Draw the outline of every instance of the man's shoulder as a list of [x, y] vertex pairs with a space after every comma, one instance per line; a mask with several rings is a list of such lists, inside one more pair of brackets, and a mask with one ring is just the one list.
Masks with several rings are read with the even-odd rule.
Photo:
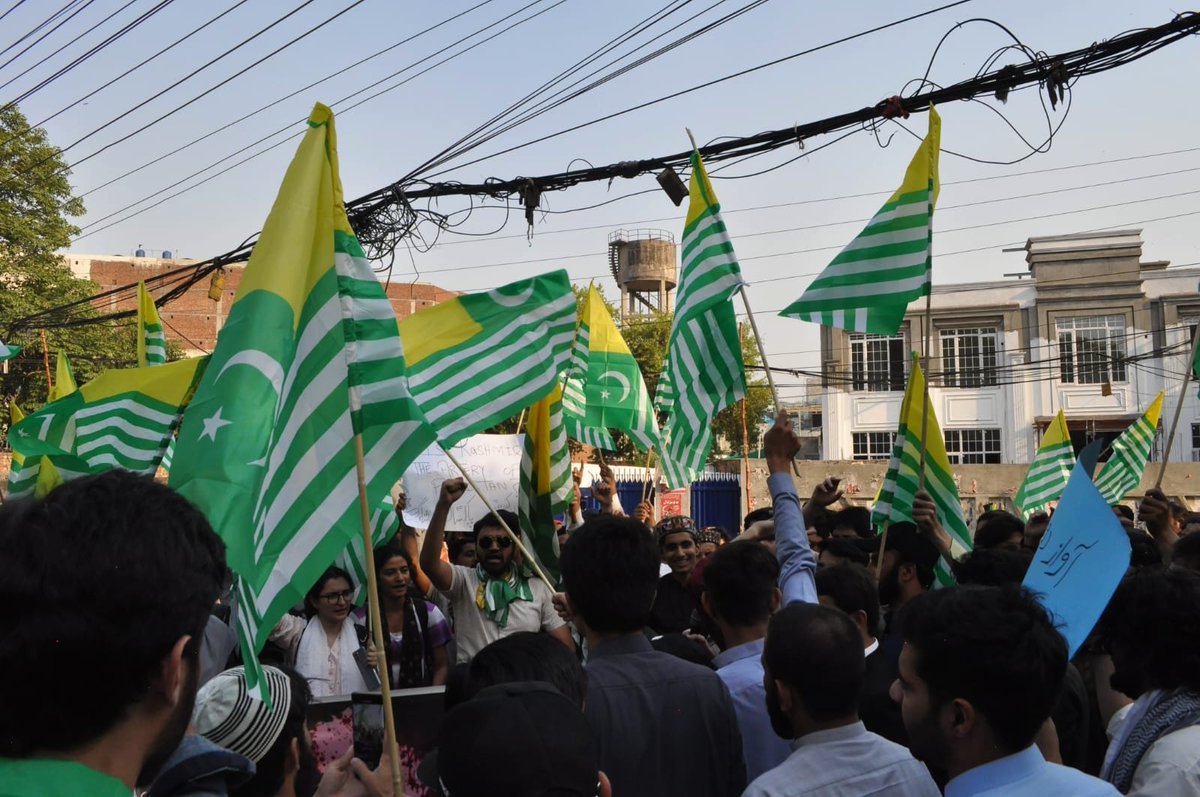
[[[591, 659], [588, 666], [589, 682], [602, 686], [607, 682], [613, 686], [619, 681], [666, 686], [674, 685], [684, 688], [725, 690], [715, 670], [682, 659], [671, 654], [655, 650], [646, 650], [633, 653], [624, 653]], [[605, 675], [616, 675], [617, 679], [608, 679]]]
[[1050, 762], [1045, 762], [1042, 772], [1042, 778], [1046, 787], [1058, 790], [1068, 790], [1059, 793], [1069, 793], [1083, 797], [1103, 797], [1120, 794], [1112, 784], [1074, 768]]

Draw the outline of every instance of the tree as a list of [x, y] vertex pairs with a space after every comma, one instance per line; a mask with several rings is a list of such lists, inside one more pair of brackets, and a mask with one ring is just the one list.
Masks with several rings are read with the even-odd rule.
[[[69, 245], [79, 230], [70, 220], [84, 213], [83, 201], [74, 195], [67, 168], [59, 150], [50, 143], [44, 129], [31, 127], [17, 106], [0, 109], [0, 336], [8, 336], [12, 321], [55, 306], [88, 299], [97, 291], [92, 281], [75, 277], [57, 252]], [[43, 353], [48, 352], [52, 370], [57, 351], [63, 351], [72, 361], [78, 383], [84, 383], [107, 367], [128, 367], [135, 364], [134, 324], [98, 323], [69, 329], [47, 329], [44, 349], [40, 329], [23, 329], [3, 342], [24, 346], [22, 354], [8, 362], [9, 373], [0, 378], [0, 393], [32, 410], [45, 401], [47, 390]], [[85, 307], [79, 317], [97, 314], [94, 308]]]

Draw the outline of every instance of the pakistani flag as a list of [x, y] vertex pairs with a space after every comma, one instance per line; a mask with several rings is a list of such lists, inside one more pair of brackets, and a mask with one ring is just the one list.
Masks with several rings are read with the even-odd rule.
[[929, 130], [908, 167], [902, 184], [874, 216], [860, 234], [843, 249], [797, 300], [782, 311], [781, 315], [857, 332], [894, 335], [899, 329], [909, 303], [930, 292], [933, 212], [939, 193], [938, 164], [940, 149], [940, 117], [931, 105], [929, 112]]
[[1095, 480], [1095, 486], [1111, 506], [1117, 504], [1140, 483], [1150, 457], [1152, 446], [1157, 430], [1163, 402], [1163, 394], [1161, 391], [1142, 416], [1132, 424], [1113, 442], [1111, 455], [1100, 470]]
[[162, 367], [109, 370], [84, 386], [28, 415], [10, 429], [10, 444], [22, 463], [10, 474], [9, 493], [13, 498], [35, 493], [41, 477], [44, 493], [46, 474], [42, 473], [48, 459], [62, 481], [115, 468], [153, 475], [207, 364], [207, 357], [179, 361]]
[[408, 359], [409, 386], [445, 449], [516, 415], [549, 393], [568, 366], [575, 324], [575, 300], [566, 272], [560, 270], [484, 292], [464, 295], [409, 316], [400, 323], [400, 333]]
[[138, 282], [138, 318], [137, 357], [139, 366], [161, 365], [166, 362], [166, 342], [162, 322], [155, 304], [143, 281]]
[[[274, 626], [362, 531], [357, 478], [364, 480], [367, 506], [378, 508], [404, 470], [435, 439], [407, 390], [404, 359], [394, 313], [345, 216], [333, 113], [317, 104], [242, 277], [234, 303], [178, 437], [170, 484], [202, 510], [227, 545], [229, 565], [239, 575], [237, 625], [245, 660], [251, 668]], [[261, 698], [256, 672], [249, 676]]]
[[717, 412], [745, 396], [745, 375], [737, 326], [731, 297], [744, 285], [733, 247], [720, 213], [720, 207], [698, 151], [692, 151], [689, 207], [682, 240], [682, 262], [665, 368], [670, 387], [670, 404], [660, 403], [669, 413], [663, 432], [664, 443], [660, 452], [663, 472], [670, 487], [685, 488], [703, 468], [713, 440], [711, 424]]
[[617, 428], [624, 432], [644, 451], [661, 446], [658, 423], [639, 366], [617, 328], [598, 291], [592, 285], [583, 311], [589, 327], [587, 373], [585, 385], [587, 426], [598, 428]]
[[0, 362], [2, 362], [13, 358], [22, 351], [22, 346], [10, 345], [0, 342]]
[[555, 517], [568, 511], [574, 493], [567, 436], [563, 421], [560, 389], [554, 386], [550, 394], [530, 407], [526, 426], [518, 498], [518, 511], [522, 535], [533, 544], [529, 547], [544, 571], [557, 580], [559, 553]]
[[[877, 524], [912, 521], [912, 504], [920, 485], [922, 427], [925, 426], [925, 488], [936, 505], [939, 523], [949, 534], [954, 548], [969, 551], [972, 547], [970, 532], [963, 515], [959, 495], [945, 448], [943, 435], [932, 405], [924, 409], [928, 396], [924, 377], [917, 356], [913, 353], [911, 372], [901, 407], [900, 421], [891, 460], [873, 510], [873, 518]], [[938, 581], [942, 586], [954, 584], [954, 577], [943, 559], [939, 559], [935, 572]]]
[[1023, 517], [1028, 518], [1032, 513], [1046, 510], [1052, 502], [1058, 500], [1065, 490], [1075, 465], [1075, 453], [1062, 409], [1048, 427], [1037, 453], [1013, 499], [1014, 504]]

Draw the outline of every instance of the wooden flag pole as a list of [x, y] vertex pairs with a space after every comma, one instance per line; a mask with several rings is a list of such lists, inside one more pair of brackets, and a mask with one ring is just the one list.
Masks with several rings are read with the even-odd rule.
[[645, 476], [643, 482], [641, 497], [641, 502], [645, 502], [647, 499], [648, 486], [652, 477], [652, 473], [650, 466], [653, 458], [654, 448], [651, 446], [648, 447], [647, 458], [645, 468]]
[[517, 426], [515, 434], [520, 434], [522, 428], [526, 413], [526, 409], [522, 409], [519, 417]]
[[1188, 389], [1193, 377], [1193, 367], [1200, 344], [1200, 323], [1197, 323], [1191, 345], [1190, 356], [1185, 368], [1185, 372], [1169, 433], [1154, 487], [1156, 489], [1161, 489], [1161, 485], [1164, 479], [1170, 453], [1181, 416], [1182, 409]]
[[530, 565], [540, 580], [549, 588], [552, 593], [558, 591], [539, 564], [536, 558], [525, 546], [518, 535], [509, 527], [507, 523], [494, 507], [486, 495], [475, 483], [461, 464], [450, 451], [443, 448], [446, 455], [460, 472], [467, 483], [477, 494], [489, 511], [512, 540], [525, 559]]
[[366, 563], [368, 590], [368, 609], [371, 628], [378, 659], [377, 664], [385, 726], [385, 741], [390, 763], [394, 794], [404, 794], [404, 782], [402, 773], [393, 706], [391, 699], [390, 670], [387, 660], [387, 647], [383, 638], [383, 628], [375, 567], [372, 561], [373, 543], [367, 493], [364, 449], [361, 433], [354, 436], [361, 525]]
[[880, 543], [875, 570], [876, 582], [880, 581], [882, 570], [882, 561], [885, 553], [886, 543], [890, 521], [884, 520], [883, 527], [880, 537]]
[[932, 291], [930, 285], [930, 291], [926, 297], [926, 302], [923, 337], [922, 368], [924, 372], [923, 377], [922, 425], [920, 441], [919, 464], [919, 490], [924, 491], [926, 482], [925, 473], [926, 447], [930, 398], [929, 387], [929, 358], [932, 323], [931, 322], [931, 305]]
[[41, 328], [41, 338], [43, 346], [43, 357], [47, 381], [48, 395], [48, 399], [53, 391], [53, 387], [49, 359], [47, 338], [45, 329]]

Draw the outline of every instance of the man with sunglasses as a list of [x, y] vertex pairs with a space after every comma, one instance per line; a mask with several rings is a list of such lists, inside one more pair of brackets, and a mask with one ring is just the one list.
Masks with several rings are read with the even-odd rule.
[[[478, 564], [473, 568], [451, 564], [441, 559], [446, 521], [451, 507], [465, 493], [466, 485], [462, 478], [444, 480], [421, 550], [420, 565], [432, 582], [450, 601], [454, 619], [458, 663], [467, 663], [482, 648], [502, 637], [525, 631], [545, 631], [574, 651], [574, 645], [567, 627], [555, 610], [552, 602], [553, 594], [540, 580], [527, 576], [518, 562], [514, 561], [515, 546], [511, 537], [491, 513], [479, 520], [474, 527]], [[518, 519], [511, 512], [499, 511], [512, 531], [519, 530]]]

